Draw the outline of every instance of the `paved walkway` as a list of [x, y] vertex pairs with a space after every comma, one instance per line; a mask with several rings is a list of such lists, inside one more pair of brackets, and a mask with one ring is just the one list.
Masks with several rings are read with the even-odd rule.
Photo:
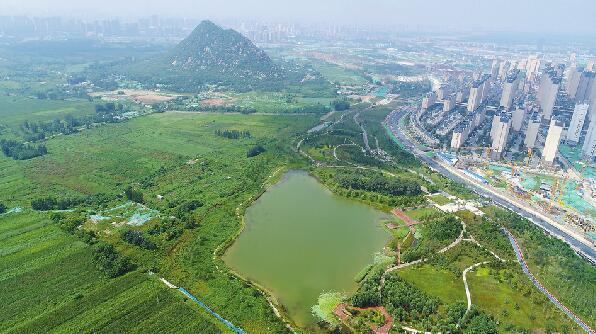
[[476, 263], [469, 267], [464, 270], [462, 276], [464, 284], [466, 294], [467, 302], [467, 310], [468, 312], [471, 308], [472, 304], [471, 299], [471, 295], [467, 281], [467, 277], [466, 276], [468, 272], [482, 265], [490, 263], [487, 261], [484, 262]]

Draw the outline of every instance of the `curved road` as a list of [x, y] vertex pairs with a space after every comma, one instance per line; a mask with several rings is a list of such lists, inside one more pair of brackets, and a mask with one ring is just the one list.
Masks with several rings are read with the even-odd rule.
[[574, 248], [579, 254], [588, 259], [592, 264], [596, 263], [596, 252], [594, 248], [580, 241], [573, 236], [523, 208], [516, 206], [503, 198], [495, 195], [454, 173], [444, 167], [432, 158], [428, 156], [415, 145], [405, 134], [395, 129], [399, 129], [398, 122], [409, 112], [405, 109], [392, 112], [397, 114], [390, 115], [393, 123], [388, 125], [394, 135], [407, 149], [430, 167], [448, 178], [456, 182], [465, 184], [471, 187], [477, 194], [490, 199], [495, 203], [512, 211], [526, 218], [542, 228], [551, 234], [563, 240]]
[[507, 229], [503, 228], [503, 232], [507, 235], [514, 250], [516, 254], [519, 263], [520, 263], [525, 274], [529, 277], [532, 282], [542, 293], [546, 295], [548, 299], [567, 315], [588, 333], [595, 334], [593, 330], [575, 314], [565, 306], [544, 287], [534, 276], [530, 271], [525, 260], [522, 252], [516, 240], [513, 236]]

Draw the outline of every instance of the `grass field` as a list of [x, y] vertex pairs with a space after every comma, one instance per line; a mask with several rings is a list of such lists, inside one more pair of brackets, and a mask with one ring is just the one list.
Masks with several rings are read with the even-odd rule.
[[3, 311], [0, 315], [0, 332], [7, 333], [111, 333], [120, 332], [141, 333], [148, 332], [176, 333], [185, 332], [218, 333], [226, 331], [203, 311], [183, 299], [176, 290], [169, 290], [154, 276], [135, 271], [116, 279], [106, 279], [91, 263], [91, 248], [74, 237], [65, 233], [52, 223], [42, 214], [29, 212], [16, 215], [7, 215], [0, 217], [0, 291], [9, 292], [0, 294]]
[[[176, 113], [166, 113], [141, 117], [125, 123], [113, 124], [68, 136], [59, 136], [46, 143], [51, 154], [40, 158], [26, 161], [16, 161], [0, 156], [0, 182], [5, 185], [0, 200], [12, 204], [26, 205], [29, 199], [37, 197], [40, 193], [53, 194], [87, 195], [102, 192], [120, 192], [126, 184], [163, 173], [163, 187], [155, 187], [155, 192], [167, 196], [175, 196], [180, 190], [177, 183], [170, 183], [169, 173], [163, 171], [164, 167], [178, 174], [196, 174], [186, 176], [196, 178], [206, 177], [192, 172], [199, 167], [186, 165], [189, 159], [199, 158], [199, 164], [219, 164], [219, 168], [225, 167], [229, 175], [216, 175], [224, 185], [231, 186], [240, 180], [229, 180], [225, 177], [235, 173], [242, 163], [251, 162], [246, 157], [246, 150], [257, 142], [267, 142], [267, 138], [286, 133], [294, 127], [306, 126], [311, 118], [295, 117], [258, 116]], [[216, 136], [215, 129], [233, 129], [250, 131], [253, 138], [235, 141]]]
[[428, 197], [429, 199], [439, 205], [445, 205], [453, 202], [450, 199], [443, 195], [439, 194], [435, 195], [433, 195]]
[[424, 208], [419, 208], [406, 211], [405, 214], [411, 218], [415, 220], [419, 220], [427, 216], [434, 215], [440, 213], [440, 211], [433, 207], [422, 207]]
[[49, 121], [58, 118], [62, 118], [67, 115], [79, 116], [84, 115], [91, 115], [94, 111], [94, 104], [85, 100], [43, 100], [29, 97], [11, 96], [0, 95], [0, 123], [10, 127], [19, 126], [25, 121]]
[[[161, 283], [145, 274], [134, 272], [113, 280], [99, 279], [100, 275], [91, 265], [89, 248], [48, 223], [42, 214], [34, 214], [35, 219], [19, 228], [19, 221], [31, 213], [30, 200], [45, 196], [83, 196], [103, 193], [112, 199], [110, 205], [115, 206], [123, 202], [120, 194], [127, 185], [135, 185], [143, 191], [146, 206], [167, 213], [171, 205], [194, 199], [200, 200], [203, 204], [192, 216], [199, 226], [187, 230], [175, 240], [159, 242], [159, 249], [151, 252], [126, 243], [119, 237], [122, 227], [97, 224], [100, 237], [115, 245], [120, 252], [131, 258], [141, 271], [149, 269], [157, 270], [175, 284], [186, 288], [232, 322], [251, 333], [281, 333], [286, 329], [274, 315], [265, 298], [251, 287], [222, 270], [224, 263], [213, 257], [214, 250], [236, 233], [241, 224], [235, 213], [238, 205], [248, 205], [250, 198], [260, 193], [264, 183], [275, 170], [301, 162], [292, 160], [289, 143], [296, 134], [305, 132], [316, 121], [316, 116], [279, 116], [223, 114], [163, 113], [136, 118], [125, 123], [111, 124], [70, 135], [54, 137], [46, 142], [50, 153], [43, 157], [22, 161], [0, 157], [0, 201], [9, 207], [22, 206], [26, 212], [20, 216], [4, 216], [2, 225], [11, 239], [2, 243], [3, 292], [15, 285], [23, 290], [16, 295], [0, 293], [0, 298], [16, 311], [6, 315], [9, 322], [0, 322], [20, 333], [20, 326], [42, 327], [54, 320], [59, 332], [89, 332], [88, 324], [106, 327], [105, 332], [137, 331], [135, 321], [139, 321], [138, 331], [160, 331], [161, 325], [175, 332], [217, 333], [218, 329], [203, 320], [194, 306], [185, 311], [181, 297], [164, 289]], [[252, 138], [233, 140], [215, 135], [217, 129], [249, 130]], [[263, 145], [267, 151], [257, 157], [247, 158], [247, 150], [257, 144]], [[89, 298], [80, 314], [72, 310], [74, 297], [84, 299], [88, 294]], [[145, 231], [163, 221], [157, 218], [138, 229]], [[141, 323], [134, 314], [144, 314], [147, 319]], [[45, 283], [35, 285], [35, 277], [41, 277]], [[32, 317], [41, 310], [49, 316]], [[26, 254], [37, 249], [39, 258]], [[72, 313], [72, 322], [60, 318]], [[24, 263], [24, 267], [12, 267], [13, 263]], [[170, 325], [162, 318], [171, 318], [174, 323]], [[65, 262], [43, 262], [55, 258]], [[22, 296], [32, 296], [30, 304]], [[40, 224], [38, 230], [29, 226]], [[92, 212], [101, 208], [88, 207]], [[56, 241], [47, 241], [51, 237], [56, 237]], [[180, 303], [181, 312], [174, 304]], [[20, 230], [32, 232], [18, 234]]]
[[432, 296], [437, 297], [444, 303], [466, 302], [464, 286], [461, 277], [454, 275], [450, 272], [438, 269], [430, 265], [423, 265], [421, 266], [408, 267], [398, 271], [399, 275], [413, 285], [419, 288]]
[[531, 223], [497, 207], [490, 206], [483, 209], [491, 218], [505, 226], [514, 234], [523, 251], [530, 270], [543, 285], [565, 305], [578, 315], [593, 328], [596, 324], [596, 309], [595, 305], [596, 299], [591, 297], [596, 295], [596, 268], [587, 261], [580, 257], [564, 242], [547, 235], [539, 228]]
[[341, 85], [355, 86], [359, 85], [363, 85], [367, 83], [366, 79], [356, 72], [354, 71], [343, 68], [337, 65], [321, 61], [317, 61], [312, 63], [315, 69], [321, 73], [325, 78], [331, 82], [335, 83], [339, 83]]
[[254, 92], [237, 94], [232, 97], [233, 104], [245, 108], [253, 108], [262, 113], [285, 113], [292, 112], [299, 108], [306, 108], [317, 105], [328, 106], [333, 99], [334, 98], [306, 98], [296, 94], [290, 94], [279, 92]]
[[468, 274], [468, 278], [473, 304], [495, 316], [499, 321], [501, 330], [506, 332], [511, 331], [511, 325], [531, 329], [536, 333], [558, 330], [569, 333], [578, 333], [579, 328], [575, 327], [566, 316], [547, 300], [545, 296], [527, 284], [531, 284], [525, 277], [518, 274], [507, 277], [508, 271], [501, 271], [496, 277], [486, 268], [480, 268]]

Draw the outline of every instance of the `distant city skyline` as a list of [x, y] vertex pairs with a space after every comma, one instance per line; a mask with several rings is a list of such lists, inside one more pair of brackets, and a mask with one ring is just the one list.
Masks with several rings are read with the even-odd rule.
[[243, 0], [228, 0], [215, 4], [211, 1], [201, 0], [177, 0], [173, 1], [155, 0], [131, 0], [123, 1], [109, 0], [97, 1], [55, 0], [22, 0], [17, 2], [0, 1], [0, 10], [1, 15], [62, 16], [89, 19], [111, 18], [130, 19], [154, 15], [166, 17], [221, 20], [232, 19], [247, 19], [277, 21], [290, 21], [298, 23], [313, 23], [379, 25], [400, 27], [408, 29], [456, 31], [470, 30], [539, 33], [549, 33], [587, 35], [596, 34], [596, 27], [593, 23], [593, 16], [596, 11], [596, 1], [588, 0], [524, 0], [501, 0], [497, 2], [473, 0], [427, 0], [423, 3], [418, 1], [392, 0], [370, 0], [365, 2], [353, 0], [327, 0], [323, 1], [307, 0], [296, 1], [272, 0], [249, 1]]

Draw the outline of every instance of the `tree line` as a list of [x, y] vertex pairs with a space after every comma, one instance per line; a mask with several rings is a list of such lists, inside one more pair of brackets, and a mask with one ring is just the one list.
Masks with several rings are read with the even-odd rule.
[[251, 134], [249, 131], [245, 130], [242, 131], [238, 130], [222, 130], [218, 129], [214, 131], [217, 136], [218, 136], [230, 139], [234, 139], [251, 138]]
[[0, 147], [2, 151], [5, 156], [13, 158], [15, 160], [26, 160], [41, 156], [42, 156], [48, 153], [47, 149], [45, 145], [35, 145], [27, 144], [13, 140], [8, 140], [2, 139], [0, 142]]
[[63, 119], [57, 118], [51, 121], [41, 121], [35, 122], [29, 121], [25, 121], [20, 125], [21, 130], [25, 133], [24, 137], [25, 141], [34, 142], [43, 140], [52, 135], [58, 134], [62, 134], [66, 135], [76, 133], [80, 127], [88, 127], [95, 123], [115, 123], [121, 121], [120, 115], [124, 110], [124, 105], [109, 102], [108, 103], [95, 105], [95, 114], [90, 116], [80, 117], [75, 117], [72, 115], [66, 115]]
[[265, 152], [266, 150], [263, 146], [259, 145], [256, 145], [254, 146], [248, 150], [247, 155], [248, 158], [254, 157], [259, 155]]
[[350, 109], [351, 105], [350, 102], [344, 99], [339, 99], [341, 100], [333, 100], [335, 101], [331, 102], [331, 106], [337, 111], [344, 111]]
[[32, 209], [38, 211], [61, 210], [65, 210], [70, 209], [75, 206], [81, 203], [83, 199], [73, 198], [56, 198], [49, 196], [44, 198], [32, 199], [31, 204]]
[[375, 173], [371, 175], [362, 175], [361, 171], [338, 171], [334, 177], [339, 186], [348, 189], [362, 190], [376, 192], [386, 195], [399, 196], [415, 196], [421, 194], [421, 189], [419, 184], [413, 181], [400, 178], [388, 178], [379, 173]]
[[153, 242], [145, 237], [142, 232], [134, 230], [127, 230], [121, 234], [121, 238], [125, 241], [130, 244], [135, 245], [148, 250], [154, 250], [158, 247]]

